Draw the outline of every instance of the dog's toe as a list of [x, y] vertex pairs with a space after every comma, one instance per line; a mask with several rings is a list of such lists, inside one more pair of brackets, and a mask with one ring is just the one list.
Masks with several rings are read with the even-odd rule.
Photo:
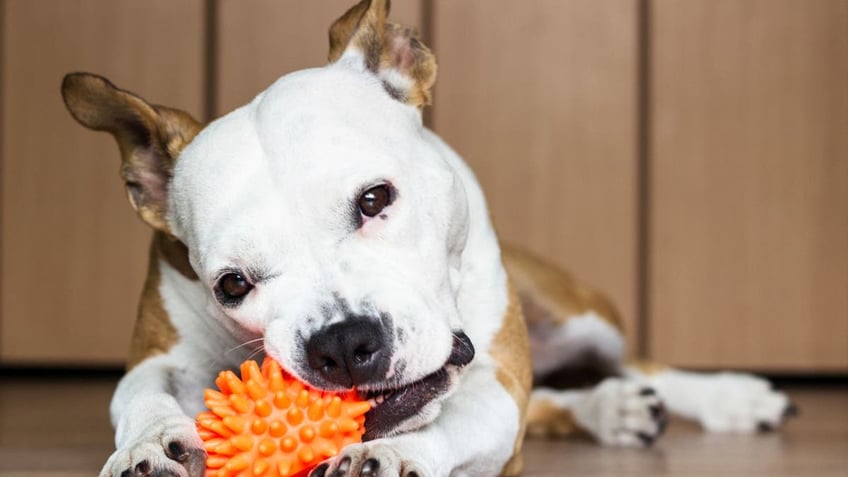
[[737, 373], [723, 373], [715, 376], [701, 399], [704, 403], [700, 411], [699, 420], [706, 429], [713, 432], [743, 433], [766, 432], [779, 429], [787, 419], [797, 412], [797, 408], [791, 403], [786, 395], [773, 389], [767, 381], [754, 376]]
[[150, 429], [150, 433], [135, 442], [117, 449], [108, 460], [100, 474], [101, 477], [203, 477], [205, 473], [206, 452], [202, 449], [202, 442], [196, 432], [194, 421], [185, 415], [158, 423]]
[[668, 414], [657, 392], [652, 388], [633, 381], [619, 378], [609, 378], [592, 391], [591, 396], [575, 410], [581, 423], [601, 442], [608, 445], [631, 447], [650, 447], [662, 435], [668, 423]]
[[377, 443], [369, 443], [350, 446], [344, 450], [342, 454], [322, 464], [311, 473], [309, 477], [423, 477], [427, 475], [412, 461], [402, 457], [389, 445]]

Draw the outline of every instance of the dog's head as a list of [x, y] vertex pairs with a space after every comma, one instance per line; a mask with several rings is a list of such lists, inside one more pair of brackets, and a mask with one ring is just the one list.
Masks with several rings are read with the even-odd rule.
[[85, 126], [114, 133], [123, 155], [122, 173], [131, 203], [148, 224], [186, 244], [198, 281], [208, 291], [210, 319], [224, 320], [263, 337], [265, 351], [298, 377], [316, 387], [333, 390], [356, 388], [376, 403], [367, 420], [369, 438], [416, 428], [432, 420], [474, 352], [456, 307], [462, 253], [468, 231], [467, 203], [463, 185], [421, 122], [421, 109], [428, 101], [436, 70], [434, 55], [409, 30], [387, 23], [388, 1], [363, 0], [338, 19], [330, 29], [330, 65], [284, 76], [249, 104], [203, 127], [184, 113], [150, 104], [95, 75], [68, 75], [62, 90], [71, 113]]

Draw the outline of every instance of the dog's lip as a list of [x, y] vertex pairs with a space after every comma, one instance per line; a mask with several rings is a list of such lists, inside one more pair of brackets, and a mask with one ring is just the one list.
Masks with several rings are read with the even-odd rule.
[[475, 349], [470, 339], [463, 331], [454, 331], [451, 353], [441, 368], [413, 382], [399, 385], [393, 388], [362, 388], [358, 390], [360, 397], [371, 402], [372, 408], [366, 415], [364, 440], [369, 440], [388, 435], [406, 420], [414, 416], [427, 405], [448, 392], [451, 388], [451, 376], [457, 370], [469, 364], [474, 359]]
[[417, 381], [394, 388], [389, 388], [378, 390], [359, 390], [360, 399], [367, 399], [373, 407], [365, 414], [365, 433], [362, 440], [371, 440], [388, 435], [400, 424], [407, 419], [413, 416], [425, 406], [447, 392], [450, 387], [450, 376], [448, 368], [453, 365], [448, 364]]

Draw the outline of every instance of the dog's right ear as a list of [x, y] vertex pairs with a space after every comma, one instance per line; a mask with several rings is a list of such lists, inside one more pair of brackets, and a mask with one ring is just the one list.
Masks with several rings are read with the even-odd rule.
[[202, 128], [201, 124], [185, 112], [148, 103], [140, 97], [116, 87], [104, 77], [86, 73], [73, 73], [65, 76], [62, 85], [62, 96], [69, 111], [78, 122], [90, 129], [112, 133], [117, 142], [122, 156], [121, 175], [125, 183], [130, 203], [144, 221], [155, 229], [170, 233], [166, 218], [168, 188], [177, 156]]
[[435, 56], [418, 38], [415, 29], [402, 27], [387, 21], [390, 8], [390, 0], [361, 0], [333, 23], [329, 30], [330, 48], [328, 57], [331, 63], [337, 62], [349, 52], [355, 52], [363, 61], [363, 66], [379, 77], [388, 93], [397, 100], [421, 108], [431, 103], [431, 90], [436, 78], [437, 68]]

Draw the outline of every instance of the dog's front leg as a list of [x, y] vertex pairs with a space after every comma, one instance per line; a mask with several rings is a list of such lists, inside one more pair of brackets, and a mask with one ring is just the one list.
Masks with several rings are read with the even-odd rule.
[[176, 359], [169, 355], [160, 355], [146, 360], [134, 368], [121, 380], [113, 397], [110, 412], [116, 431], [115, 438], [116, 450], [110, 457], [100, 473], [100, 477], [147, 477], [182, 476], [196, 477], [203, 476], [205, 469], [205, 452], [195, 426], [195, 420], [187, 415], [177, 399], [175, 381], [184, 377]]
[[445, 403], [440, 415], [434, 422], [419, 430], [347, 447], [340, 455], [321, 465], [312, 473], [312, 477], [428, 477], [469, 476], [482, 477], [499, 475], [512, 454], [519, 431], [519, 410], [516, 403], [494, 377], [492, 368], [478, 367], [464, 376], [459, 389]]

